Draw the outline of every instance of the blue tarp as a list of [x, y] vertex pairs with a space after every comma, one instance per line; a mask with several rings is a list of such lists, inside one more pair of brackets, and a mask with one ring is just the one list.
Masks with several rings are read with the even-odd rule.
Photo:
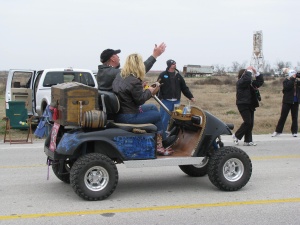
[[34, 133], [35, 136], [39, 138], [43, 138], [44, 136], [48, 136], [49, 133], [51, 129], [52, 125], [50, 122], [51, 120], [52, 122], [52, 113], [48, 105], [45, 110], [36, 129]]

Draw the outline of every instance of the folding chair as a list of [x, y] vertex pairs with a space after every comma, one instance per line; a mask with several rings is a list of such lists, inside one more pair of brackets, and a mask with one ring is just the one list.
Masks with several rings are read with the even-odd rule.
[[[21, 101], [11, 101], [9, 102], [8, 103], [8, 109], [6, 109], [6, 117], [3, 118], [6, 122], [4, 138], [4, 143], [9, 141], [11, 143], [9, 144], [16, 143], [33, 143], [32, 138], [32, 132], [31, 121], [33, 117], [28, 118], [27, 110], [25, 106], [25, 102]], [[11, 130], [13, 129], [26, 130], [28, 130], [26, 140], [25, 138], [13, 139], [12, 138]], [[10, 139], [6, 139], [8, 134], [9, 138]], [[19, 134], [18, 137], [20, 136]]]

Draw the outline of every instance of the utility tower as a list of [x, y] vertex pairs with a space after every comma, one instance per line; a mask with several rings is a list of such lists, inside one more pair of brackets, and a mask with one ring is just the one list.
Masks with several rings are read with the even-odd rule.
[[263, 47], [263, 36], [262, 31], [254, 31], [253, 38], [253, 51], [250, 65], [257, 69], [257, 71], [263, 72], [264, 68], [264, 59], [262, 47]]

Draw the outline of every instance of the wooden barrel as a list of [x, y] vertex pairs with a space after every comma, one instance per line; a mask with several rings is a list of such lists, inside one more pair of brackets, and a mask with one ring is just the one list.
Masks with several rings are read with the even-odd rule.
[[105, 112], [97, 110], [89, 110], [91, 111], [87, 111], [84, 113], [82, 127], [91, 128], [102, 128], [106, 125], [107, 121], [107, 116]]

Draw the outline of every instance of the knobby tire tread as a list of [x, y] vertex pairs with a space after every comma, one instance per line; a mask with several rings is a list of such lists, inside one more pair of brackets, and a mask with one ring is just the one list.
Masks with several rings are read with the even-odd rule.
[[[248, 155], [242, 150], [236, 147], [230, 146], [225, 146], [227, 147], [220, 148], [211, 158], [209, 162], [208, 171], [209, 178], [212, 183], [213, 184], [218, 188], [221, 190], [228, 191], [236, 191], [240, 189], [246, 185], [250, 179], [252, 172], [252, 164], [250, 159]], [[244, 166], [244, 173], [240, 179], [230, 184], [229, 183], [231, 182], [227, 181], [224, 182], [225, 178], [223, 177], [223, 173], [219, 170], [223, 170], [220, 167], [221, 162], [225, 160], [227, 161], [230, 157], [227, 157], [230, 155], [236, 155], [232, 158], [238, 158], [243, 162]], [[222, 174], [221, 176], [219, 175]]]
[[[71, 185], [76, 194], [86, 200], [93, 201], [103, 200], [110, 196], [114, 191], [116, 188], [118, 181], [118, 171], [116, 166], [114, 162], [108, 157], [102, 154], [96, 153], [90, 153], [79, 158], [74, 164], [72, 168], [71, 173], [70, 179], [71, 181]], [[80, 175], [81, 170], [88, 164], [95, 161], [99, 161], [107, 163], [109, 165], [109, 169], [113, 170], [114, 177], [115, 182], [111, 185], [113, 185], [107, 193], [98, 197], [91, 197], [85, 194], [83, 190], [80, 188], [79, 184], [80, 180], [79, 180], [81, 176]], [[106, 191], [102, 190], [100, 191], [104, 192]], [[114, 178], [109, 178], [111, 180]], [[110, 186], [110, 184], [107, 185]]]

